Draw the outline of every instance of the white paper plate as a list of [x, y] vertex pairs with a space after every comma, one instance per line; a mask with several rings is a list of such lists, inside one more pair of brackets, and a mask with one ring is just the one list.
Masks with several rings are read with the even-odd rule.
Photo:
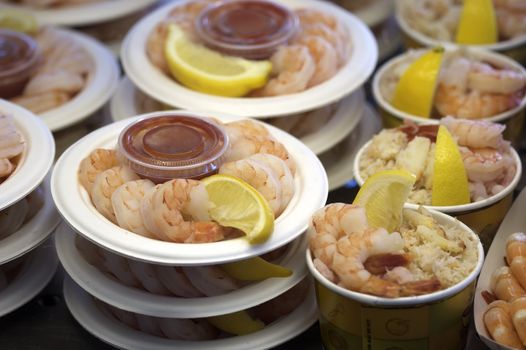
[[101, 44], [93, 39], [81, 33], [69, 30], [60, 29], [61, 32], [65, 32], [70, 35], [85, 48], [90, 55], [94, 63], [94, 71], [92, 75], [88, 80], [87, 85], [71, 100], [59, 107], [39, 114], [49, 128], [53, 131], [57, 131], [87, 118], [95, 112], [109, 100], [117, 86], [119, 79], [119, 68], [115, 58], [110, 51]]
[[0, 99], [0, 114], [5, 114], [13, 117], [16, 127], [26, 143], [26, 148], [18, 165], [13, 174], [0, 184], [0, 210], [1, 210], [13, 204], [27, 195], [41, 183], [51, 167], [54, 158], [55, 148], [53, 137], [47, 126], [37, 117], [29, 111], [7, 101]]
[[44, 205], [33, 218], [22, 226], [19, 230], [8, 236], [0, 240], [0, 265], [19, 257], [24, 254], [33, 249], [43, 242], [54, 230], [60, 222], [61, 218], [56, 210], [51, 194], [49, 181], [51, 176], [47, 176], [42, 185], [44, 193]]
[[64, 284], [64, 295], [66, 303], [73, 316], [85, 329], [96, 337], [109, 344], [120, 348], [134, 350], [162, 350], [185, 349], [212, 350], [256, 350], [272, 348], [293, 338], [305, 331], [317, 321], [317, 311], [313, 286], [312, 285], [304, 301], [298, 308], [288, 315], [273, 323], [258, 332], [247, 335], [207, 341], [181, 341], [162, 338], [150, 335], [133, 329], [121, 323], [100, 310], [92, 297], [73, 282], [70, 278], [66, 278]]
[[390, 0], [372, 0], [368, 6], [366, 6], [353, 13], [357, 16], [363, 21], [370, 27], [374, 27], [387, 19], [394, 11], [394, 1]]
[[140, 10], [156, 2], [158, 0], [105, 0], [101, 1], [57, 8], [43, 8], [41, 9], [27, 6], [17, 5], [0, 5], [5, 6], [13, 7], [29, 11], [36, 17], [39, 23], [66, 26], [79, 26], [98, 23], [127, 15]]
[[250, 308], [269, 300], [285, 292], [301, 281], [308, 274], [304, 259], [304, 252], [307, 246], [306, 237], [302, 236], [295, 241], [281, 260], [280, 265], [293, 270], [293, 275], [287, 278], [275, 278], [252, 284], [221, 296], [194, 298], [185, 298], [156, 295], [141, 289], [125, 286], [87, 262], [76, 248], [75, 243], [75, 233], [64, 223], [56, 230], [55, 243], [58, 256], [64, 268], [72, 279], [90, 294], [107, 303], [128, 311], [152, 316], [174, 318], [199, 318], [226, 314]]
[[[80, 162], [96, 148], [114, 148], [120, 131], [137, 118], [131, 118], [106, 126], [84, 137], [63, 153], [56, 164], [51, 181], [53, 197], [59, 211], [67, 222], [77, 231], [90, 240], [114, 252], [142, 261], [171, 265], [205, 265], [238, 260], [260, 255], [284, 245], [293, 240], [306, 230], [310, 215], [325, 204], [328, 194], [328, 183], [322, 164], [309, 148], [294, 137], [274, 127], [266, 125], [271, 134], [277, 138], [287, 149], [297, 166], [295, 178], [296, 193], [286, 209], [276, 220], [273, 234], [264, 244], [252, 245], [244, 238], [233, 239], [212, 243], [190, 244], [179, 244], [150, 239], [130, 232], [117, 226], [102, 216], [94, 207], [86, 191], [79, 183], [77, 174]], [[215, 113], [211, 114], [199, 113], [199, 115], [210, 116], [226, 121], [240, 118]], [[160, 115], [167, 112], [144, 114], [138, 118]], [[177, 114], [193, 115], [191, 112], [176, 111]]]
[[232, 98], [210, 95], [191, 90], [179, 84], [171, 78], [165, 75], [151, 63], [147, 56], [145, 49], [147, 37], [156, 24], [160, 22], [175, 5], [171, 4], [162, 7], [140, 21], [130, 32], [125, 39], [122, 47], [121, 58], [125, 71], [136, 86], [158, 100], [172, 106], [187, 109], [197, 109], [232, 114], [246, 117], [263, 118], [282, 116], [314, 109], [338, 100], [356, 90], [368, 79], [375, 67], [378, 55], [378, 51], [374, 37], [369, 29], [358, 18], [335, 5], [328, 2], [317, 0], [281, 0], [277, 1], [292, 8], [303, 7], [312, 7], [328, 12], [338, 17], [342, 22], [346, 24], [351, 36], [352, 50], [348, 61], [334, 77], [323, 83], [299, 93], [274, 97], [256, 98]]
[[58, 265], [58, 260], [55, 253], [52, 241], [46, 243], [30, 254], [18, 273], [8, 286], [0, 292], [0, 317], [6, 315], [30, 301], [34, 297], [47, 285], [53, 276]]
[[502, 222], [494, 238], [487, 255], [477, 283], [474, 304], [474, 318], [476, 330], [479, 336], [490, 349], [495, 350], [512, 350], [511, 348], [498, 344], [491, 339], [485, 327], [483, 320], [483, 316], [487, 308], [487, 304], [481, 295], [481, 291], [491, 291], [490, 284], [491, 276], [496, 269], [504, 265], [504, 258], [506, 254], [506, 241], [509, 236], [516, 232], [526, 232], [526, 222], [524, 218], [524, 209], [526, 206], [526, 189], [523, 189], [515, 201]]
[[[338, 106], [329, 122], [315, 133], [307, 135], [299, 139], [310, 148], [315, 154], [319, 154], [330, 148], [339, 142], [344, 138], [353, 130], [360, 120], [363, 113], [363, 108], [365, 97], [363, 89], [360, 88], [337, 104]], [[144, 94], [135, 87], [128, 77], [126, 77], [121, 80], [117, 89], [110, 101], [109, 108], [111, 117], [113, 121], [119, 121], [143, 113], [137, 109], [135, 104], [138, 94]]]
[[345, 138], [342, 142], [326, 152], [320, 155], [319, 157], [326, 170], [329, 182], [329, 190], [331, 191], [342, 186], [353, 178], [353, 163], [357, 152], [363, 144], [364, 144], [376, 133], [381, 129], [381, 121], [378, 115], [368, 103], [365, 109], [363, 118], [354, 131]]

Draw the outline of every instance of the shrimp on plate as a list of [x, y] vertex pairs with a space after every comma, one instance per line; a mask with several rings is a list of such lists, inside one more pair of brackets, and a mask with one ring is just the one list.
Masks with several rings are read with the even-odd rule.
[[2, 182], [2, 178], [9, 176], [16, 168], [16, 158], [22, 154], [25, 148], [25, 144], [12, 119], [13, 118], [0, 114], [0, 183]]
[[500, 300], [496, 300], [489, 305], [483, 316], [484, 323], [488, 332], [494, 340], [501, 344], [517, 349], [524, 349], [524, 348], [513, 325], [509, 304], [507, 302]]
[[78, 174], [79, 180], [82, 185], [91, 196], [92, 187], [98, 174], [119, 164], [116, 150], [97, 148], [91, 152], [88, 156], [81, 161]]
[[307, 35], [300, 38], [297, 42], [306, 46], [308, 49], [315, 62], [316, 68], [314, 74], [307, 84], [307, 88], [320, 84], [335, 75], [338, 69], [338, 58], [335, 49], [324, 39], [320, 37], [311, 35], [312, 36]]

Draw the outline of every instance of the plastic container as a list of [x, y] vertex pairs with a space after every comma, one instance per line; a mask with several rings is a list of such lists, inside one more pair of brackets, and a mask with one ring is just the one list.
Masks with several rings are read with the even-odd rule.
[[0, 211], [28, 195], [32, 191], [41, 183], [51, 167], [54, 159], [55, 147], [53, 136], [42, 120], [27, 110], [7, 101], [0, 99], [0, 114], [8, 115], [12, 117], [16, 127], [25, 142], [25, 148], [14, 172], [4, 181], [0, 185]]
[[[399, 110], [393, 107], [383, 96], [380, 90], [380, 85], [385, 74], [392, 70], [394, 66], [411, 58], [408, 53], [404, 53], [388, 61], [378, 69], [373, 79], [372, 86], [373, 95], [375, 100], [378, 104], [383, 121], [384, 127], [389, 128], [399, 126], [406, 120], [410, 120], [419, 124], [424, 123], [439, 123], [439, 119], [422, 118]], [[520, 139], [525, 116], [526, 98], [526, 93], [522, 99], [519, 105], [512, 109], [494, 116], [487, 118], [480, 118], [493, 122], [498, 122], [507, 126], [504, 134], [505, 138], [515, 143]], [[501, 54], [479, 49], [469, 48], [466, 52], [473, 58], [482, 60], [498, 67], [508, 67], [512, 68], [516, 71], [526, 75], [526, 69], [515, 61]], [[452, 48], [447, 48], [446, 54], [455, 52], [458, 49]], [[423, 52], [427, 50], [423, 49], [415, 52]]]
[[210, 111], [254, 118], [266, 118], [287, 115], [315, 109], [339, 100], [362, 86], [372, 73], [376, 64], [378, 53], [376, 42], [370, 30], [356, 17], [335, 5], [325, 1], [315, 0], [283, 0], [279, 3], [292, 9], [304, 7], [318, 9], [334, 15], [344, 24], [350, 35], [350, 41], [352, 45], [348, 60], [335, 76], [325, 82], [299, 93], [272, 97], [247, 97], [233, 98], [217, 96], [201, 93], [182, 86], [173, 79], [163, 73], [152, 64], [147, 56], [145, 49], [148, 35], [153, 29], [175, 6], [171, 3], [162, 7], [147, 16], [133, 27], [123, 42], [121, 54], [121, 58], [125, 72], [136, 86], [159, 101], [179, 108]]
[[197, 33], [206, 45], [225, 54], [243, 57], [250, 59], [262, 59], [269, 58], [278, 47], [285, 44], [295, 35], [300, 22], [292, 11], [276, 2], [267, 0], [237, 0], [226, 2], [217, 2], [205, 8], [198, 16], [196, 20]]
[[[273, 234], [266, 242], [252, 246], [244, 237], [214, 243], [180, 244], [154, 240], [134, 234], [117, 226], [102, 216], [94, 207], [87, 193], [78, 181], [77, 174], [80, 162], [92, 151], [97, 148], [114, 148], [119, 134], [129, 124], [140, 118], [157, 116], [173, 112], [160, 112], [145, 115], [115, 123], [99, 129], [78, 141], [59, 158], [54, 169], [52, 180], [52, 194], [58, 209], [68, 223], [77, 231], [92, 241], [114, 252], [139, 260], [169, 265], [202, 265], [233, 261], [260, 255], [284, 245], [298, 237], [307, 227], [309, 214], [324, 205], [328, 194], [326, 174], [318, 158], [303, 143], [282, 131], [271, 126], [266, 126], [270, 133], [285, 146], [297, 166], [295, 177], [295, 194], [285, 211], [276, 220]], [[213, 117], [224, 122], [231, 121], [239, 118], [216, 113], [210, 114], [177, 111], [182, 115]]]
[[[465, 280], [444, 290], [425, 295], [390, 299], [369, 295], [348, 290], [334, 284], [321, 275], [312, 263], [310, 250], [307, 250], [307, 262], [310, 272], [314, 276], [319, 314], [320, 327], [323, 345], [326, 350], [349, 349], [360, 349], [365, 348], [373, 350], [380, 349], [461, 349], [464, 336], [467, 330], [476, 280], [481, 269], [484, 258], [483, 246], [478, 243], [478, 261], [476, 266]], [[432, 215], [440, 224], [457, 225], [475, 235], [467, 226], [451, 217], [433, 210]]]
[[37, 67], [40, 55], [38, 54], [37, 44], [30, 36], [17, 32], [4, 29], [0, 29], [0, 62], [0, 97], [5, 99], [13, 97], [21, 93], [30, 77]]
[[484, 291], [491, 291], [490, 285], [491, 277], [495, 270], [500, 267], [505, 265], [506, 245], [508, 236], [516, 232], [526, 232], [526, 223], [524, 219], [524, 208], [526, 205], [526, 190], [523, 189], [506, 215], [500, 226], [493, 243], [488, 252], [477, 283], [474, 304], [474, 322], [477, 333], [484, 343], [492, 350], [513, 350], [506, 346], [496, 343], [489, 335], [484, 324], [483, 316], [487, 308], [487, 304], [481, 294]]
[[[477, 233], [486, 251], [488, 250], [493, 240], [498, 227], [504, 218], [512, 203], [513, 199], [513, 193], [518, 184], [522, 174], [522, 166], [520, 157], [514, 149], [510, 148], [511, 155], [515, 161], [516, 167], [516, 172], [514, 177], [510, 184], [503, 190], [495, 195], [482, 200], [462, 205], [448, 206], [424, 206], [453, 216], [467, 225]], [[354, 161], [354, 172], [356, 181], [360, 186], [364, 184], [364, 179], [360, 176], [359, 169], [359, 161], [366, 149], [372, 141], [369, 141], [359, 150]], [[418, 204], [406, 203], [405, 206], [414, 209], [418, 208]]]
[[121, 323], [107, 313], [102, 311], [95, 301], [95, 299], [85, 292], [68, 277], [64, 284], [64, 295], [67, 306], [75, 319], [89, 332], [98, 338], [116, 347], [134, 350], [170, 350], [176, 348], [207, 350], [220, 350], [224, 349], [235, 350], [258, 350], [267, 349], [283, 343], [295, 337], [310, 327], [316, 320], [316, 309], [314, 301], [314, 292], [311, 287], [304, 301], [296, 310], [267, 326], [262, 330], [251, 334], [207, 341], [193, 341], [171, 340], [150, 335], [131, 328]]

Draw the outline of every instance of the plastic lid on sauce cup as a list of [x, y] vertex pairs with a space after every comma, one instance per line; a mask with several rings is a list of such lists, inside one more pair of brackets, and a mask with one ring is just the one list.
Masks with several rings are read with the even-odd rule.
[[184, 115], [171, 114], [142, 119], [126, 127], [119, 136], [119, 149], [130, 168], [141, 176], [151, 179], [155, 182], [163, 182], [175, 178], [200, 178], [216, 173], [222, 162], [223, 156], [228, 146], [228, 136], [222, 127], [211, 119]]
[[227, 54], [244, 57], [250, 59], [262, 59], [270, 57], [277, 47], [284, 44], [295, 34], [298, 27], [298, 20], [295, 14], [285, 7], [272, 1], [262, 0], [237, 0], [228, 2], [219, 2], [204, 9], [197, 19], [196, 24], [197, 32], [207, 46]]

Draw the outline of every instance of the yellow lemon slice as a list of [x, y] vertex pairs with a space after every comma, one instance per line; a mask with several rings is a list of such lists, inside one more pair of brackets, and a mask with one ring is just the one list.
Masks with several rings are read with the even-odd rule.
[[26, 33], [34, 33], [38, 31], [38, 23], [35, 17], [31, 13], [9, 8], [0, 8], [0, 28], [4, 28], [9, 29], [15, 31]]
[[259, 257], [255, 257], [249, 259], [221, 265], [221, 266], [230, 276], [239, 280], [250, 281], [257, 281], [275, 277], [287, 277], [292, 275], [292, 271], [289, 269], [276, 264], [271, 263]]
[[171, 24], [165, 46], [165, 54], [171, 74], [185, 86], [198, 91], [210, 94], [232, 97], [242, 96], [254, 89], [264, 86], [272, 69], [271, 61], [253, 61], [231, 56], [227, 56], [190, 41], [179, 27]]
[[401, 77], [396, 88], [394, 98], [392, 103], [394, 107], [409, 114], [425, 118], [429, 118], [432, 110], [433, 100], [439, 72], [442, 63], [444, 48], [435, 48], [420, 57], [408, 67]]
[[416, 179], [414, 175], [405, 170], [400, 169], [398, 170], [390, 170], [379, 172], [368, 178], [360, 189], [353, 203], [362, 206], [366, 209], [366, 214], [370, 225], [377, 227], [382, 227], [391, 232], [398, 228], [401, 224], [403, 206], [407, 199]]
[[489, 44], [496, 43], [498, 39], [498, 32], [494, 8], [492, 0], [464, 0], [463, 8], [459, 24], [456, 35], [456, 42], [462, 44]]
[[207, 318], [209, 322], [217, 328], [228, 333], [238, 335], [243, 335], [253, 333], [263, 329], [266, 325], [260, 320], [255, 320], [245, 311], [239, 311], [230, 314], [215, 316]]
[[459, 150], [457, 144], [445, 126], [440, 126], [437, 136], [432, 185], [432, 205], [439, 206], [445, 206], [458, 205], [470, 203], [470, 195], [467, 176], [464, 164]]
[[273, 231], [274, 227], [274, 215], [267, 201], [260, 193], [247, 183], [233, 176], [218, 174], [206, 178], [202, 180], [208, 193], [211, 206], [209, 213], [212, 219], [223, 226], [236, 228], [244, 232], [251, 243], [261, 243], [268, 239]]

